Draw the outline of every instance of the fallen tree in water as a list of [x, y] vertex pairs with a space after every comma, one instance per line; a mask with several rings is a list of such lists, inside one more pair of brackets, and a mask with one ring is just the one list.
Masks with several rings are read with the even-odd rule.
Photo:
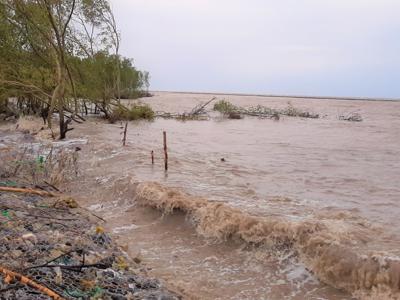
[[319, 118], [319, 114], [311, 113], [313, 112], [304, 111], [298, 108], [295, 108], [289, 101], [287, 107], [283, 109], [275, 109], [260, 105], [250, 107], [246, 108], [237, 106], [228, 101], [224, 100], [221, 100], [214, 104], [214, 110], [219, 112], [228, 117], [233, 116], [236, 118], [237, 114], [243, 115], [256, 116], [262, 118], [269, 118], [279, 120], [281, 115], [293, 117], [310, 118]]
[[[283, 109], [275, 109], [260, 105], [247, 107], [243, 107], [237, 106], [226, 100], [220, 100], [213, 105], [213, 110], [221, 113], [225, 117], [231, 119], [242, 119], [244, 115], [270, 119], [279, 120], [281, 115], [293, 117], [310, 118], [315, 119], [321, 117], [317, 114], [296, 108], [289, 102], [287, 107]], [[195, 106], [190, 112], [178, 113], [173, 113], [161, 111], [155, 113], [155, 117], [159, 117], [167, 119], [174, 119], [183, 121], [190, 120], [209, 120], [210, 116], [205, 108], [213, 101], [217, 98], [213, 97], [212, 99], [204, 103], [201, 103]]]
[[197, 115], [191, 115], [187, 113], [172, 113], [168, 112], [158, 111], [155, 116], [158, 117], [166, 119], [173, 119], [181, 121], [196, 120], [209, 120], [210, 118], [207, 114]]
[[205, 109], [210, 103], [216, 99], [216, 97], [214, 97], [208, 101], [204, 103], [201, 103], [195, 106], [190, 112], [186, 113], [173, 113], [165, 112], [161, 111], [156, 113], [156, 117], [159, 117], [167, 119], [174, 119], [182, 121], [191, 120], [209, 120], [209, 116], [206, 111]]
[[361, 115], [359, 113], [355, 112], [352, 112], [345, 115], [341, 115], [339, 116], [339, 120], [349, 121], [354, 122], [359, 122], [363, 121], [363, 119]]

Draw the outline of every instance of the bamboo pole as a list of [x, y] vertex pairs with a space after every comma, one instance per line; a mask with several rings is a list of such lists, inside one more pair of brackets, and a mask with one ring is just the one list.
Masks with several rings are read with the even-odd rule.
[[54, 197], [58, 195], [54, 193], [40, 190], [29, 189], [23, 188], [5, 187], [0, 187], [0, 192], [13, 192], [29, 194], [34, 194], [42, 196]]
[[166, 131], [163, 131], [163, 138], [164, 154], [164, 159], [165, 171], [169, 170], [168, 169], [168, 157], [167, 146], [167, 142]]
[[34, 281], [27, 277], [20, 274], [7, 269], [0, 266], [0, 272], [1, 274], [2, 272], [5, 277], [4, 282], [5, 280], [5, 283], [9, 284], [15, 279], [26, 285], [27, 285], [47, 295], [53, 299], [56, 300], [62, 300], [66, 299], [62, 297], [52, 290]]
[[152, 149], [151, 154], [151, 160], [153, 166], [154, 164], [154, 152]]

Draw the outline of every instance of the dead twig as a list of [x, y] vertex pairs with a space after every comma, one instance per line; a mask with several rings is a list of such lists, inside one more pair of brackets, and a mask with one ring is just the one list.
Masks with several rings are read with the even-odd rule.
[[75, 221], [79, 219], [73, 218], [58, 218], [47, 216], [43, 216], [32, 214], [22, 212], [27, 216], [31, 216], [32, 217], [48, 219], [62, 221]]
[[60, 267], [58, 268], [74, 271], [76, 271], [80, 272], [83, 268], [91, 268], [106, 269], [111, 267], [111, 265], [109, 264], [99, 263], [95, 263], [93, 264], [89, 264], [71, 265], [72, 266], [64, 265], [47, 265], [31, 267], [28, 269], [47, 268], [53, 268]]
[[197, 115], [204, 112], [204, 108], [209, 104], [217, 98], [215, 97], [212, 98], [212, 99], [207, 102], [203, 104], [201, 104], [192, 109], [192, 110], [189, 114], [189, 115], [193, 115], [191, 116]]
[[101, 217], [97, 215], [90, 211], [89, 212], [90, 214], [102, 221], [106, 223], [107, 221]]
[[43, 182], [57, 191], [60, 192], [60, 190], [55, 186], [46, 181]]
[[34, 266], [26, 268], [23, 270], [26, 271], [32, 269], [33, 269], [39, 268], [46, 267], [51, 263], [63, 257], [72, 254], [70, 253], [78, 252], [82, 252], [82, 250], [80, 249], [73, 249], [60, 255], [52, 259], [41, 265]]

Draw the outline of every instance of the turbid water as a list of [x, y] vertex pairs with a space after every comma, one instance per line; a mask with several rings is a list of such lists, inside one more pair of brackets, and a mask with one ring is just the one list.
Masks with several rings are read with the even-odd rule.
[[[400, 192], [400, 102], [273, 98], [250, 96], [217, 95], [241, 106], [262, 105], [274, 108], [286, 107], [289, 99], [293, 106], [320, 114], [320, 119], [285, 117], [277, 121], [250, 117], [240, 120], [227, 120], [214, 113], [209, 121], [182, 121], [158, 119], [153, 122], [129, 122], [126, 147], [121, 146], [121, 127], [117, 124], [107, 124], [94, 119], [77, 127], [69, 136], [88, 139], [88, 143], [82, 150], [80, 178], [70, 188], [90, 208], [107, 219], [106, 228], [113, 232], [131, 255], [140, 257], [144, 268], [190, 298], [207, 299], [304, 299], [399, 298], [400, 280], [400, 207], [398, 203]], [[198, 103], [207, 101], [212, 95], [196, 94], [156, 93], [154, 97], [142, 100], [158, 111], [180, 112], [189, 111]], [[169, 171], [163, 171], [162, 130], [167, 131], [169, 152]], [[338, 115], [355, 111], [363, 116], [363, 122], [348, 122], [339, 120]], [[154, 149], [155, 165], [151, 164], [150, 153]]]

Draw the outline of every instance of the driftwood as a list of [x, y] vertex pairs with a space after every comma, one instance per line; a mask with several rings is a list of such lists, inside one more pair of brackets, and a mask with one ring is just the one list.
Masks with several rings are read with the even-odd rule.
[[37, 195], [50, 197], [54, 197], [59, 196], [56, 194], [51, 192], [40, 190], [29, 189], [23, 188], [5, 187], [0, 187], [0, 192], [13, 192], [18, 193], [33, 194]]
[[62, 300], [66, 299], [62, 297], [52, 290], [36, 282], [25, 276], [18, 273], [12, 271], [0, 266], [0, 273], [3, 273], [5, 277], [4, 282], [8, 284], [12, 282], [13, 280], [17, 280], [22, 283], [31, 287], [47, 295], [53, 299], [56, 300]]

